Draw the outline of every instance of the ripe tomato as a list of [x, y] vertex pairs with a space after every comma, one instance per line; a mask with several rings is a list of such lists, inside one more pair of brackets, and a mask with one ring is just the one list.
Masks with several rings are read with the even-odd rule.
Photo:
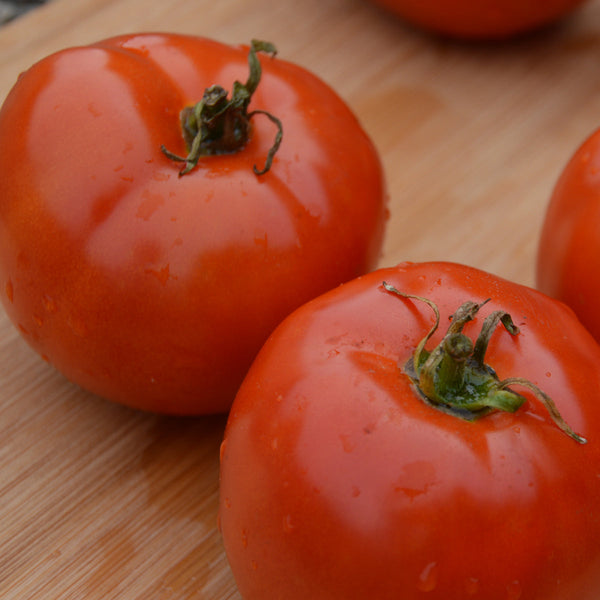
[[[118, 37], [84, 47], [67, 49], [42, 60], [21, 76], [0, 111], [0, 288], [7, 313], [33, 347], [72, 380], [95, 393], [135, 407], [168, 413], [207, 413], [227, 410], [252, 359], [274, 326], [294, 308], [314, 296], [373, 267], [379, 256], [387, 210], [382, 170], [376, 150], [348, 107], [332, 89], [303, 68], [244, 47], [230, 47], [207, 39], [169, 34], [141, 34]], [[246, 126], [250, 136], [236, 152], [225, 142], [181, 177], [181, 165], [166, 153], [186, 154], [179, 113], [198, 100], [210, 106], [223, 100], [211, 86], [247, 81], [234, 86], [237, 97], [252, 96], [245, 125], [234, 120], [220, 126], [237, 144]], [[262, 174], [278, 134], [278, 122], [283, 128], [283, 139], [269, 169]], [[207, 119], [206, 130], [216, 123]]]
[[[449, 263], [403, 264], [362, 276], [306, 304], [284, 320], [267, 341], [249, 372], [233, 404], [222, 447], [220, 521], [225, 549], [244, 600], [365, 600], [465, 599], [506, 600], [594, 600], [600, 597], [600, 419], [600, 348], [566, 306], [536, 291], [471, 268]], [[449, 317], [467, 299], [478, 303], [458, 341], [476, 337], [483, 325], [485, 345], [478, 341], [465, 365], [475, 368], [466, 388], [456, 385], [454, 408], [426, 403], [408, 375], [420, 342], [434, 359]], [[495, 382], [485, 392], [514, 389], [512, 412], [493, 410], [473, 421], [458, 417], [457, 405], [468, 406], [484, 375]], [[402, 298], [384, 288], [384, 281], [398, 290], [427, 298], [440, 308], [441, 325], [431, 338], [426, 337], [434, 321], [432, 308], [417, 298]], [[554, 407], [518, 384], [512, 377], [524, 377], [554, 399]], [[432, 371], [437, 386], [450, 380], [441, 367]], [[585, 444], [568, 435], [566, 423], [588, 440]], [[501, 316], [508, 331], [493, 326]], [[512, 314], [512, 323], [496, 309]], [[429, 363], [418, 360], [422, 374]]]
[[586, 0], [479, 0], [475, 2], [471, 0], [375, 0], [376, 3], [397, 14], [408, 21], [420, 27], [453, 37], [469, 39], [500, 39], [531, 31], [553, 23], [569, 13]]
[[566, 165], [554, 189], [545, 217], [539, 245], [537, 261], [537, 285], [542, 291], [567, 303], [596, 339], [600, 342], [600, 315], [598, 309], [600, 301], [600, 282], [597, 275], [600, 271], [600, 206], [598, 199], [600, 192], [600, 129], [587, 139]]

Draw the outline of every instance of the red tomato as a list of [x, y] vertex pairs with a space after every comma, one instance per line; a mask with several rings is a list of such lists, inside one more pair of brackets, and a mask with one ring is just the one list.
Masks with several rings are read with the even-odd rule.
[[[600, 595], [600, 435], [600, 348], [566, 306], [536, 291], [471, 268], [449, 263], [406, 264], [376, 271], [341, 286], [298, 309], [275, 330], [259, 354], [233, 404], [222, 447], [220, 521], [225, 549], [244, 600], [414, 600], [424, 598], [435, 600], [596, 600]], [[515, 412], [496, 411], [468, 421], [424, 401], [407, 373], [407, 365], [434, 322], [432, 309], [419, 299], [401, 298], [382, 287], [384, 280], [401, 291], [428, 298], [439, 307], [442, 323], [425, 347], [434, 358], [448, 319], [463, 302], [490, 299], [464, 328], [463, 334], [475, 339], [483, 324], [491, 336], [488, 349], [476, 343], [468, 366], [476, 355], [497, 372], [483, 369], [500, 390], [515, 377], [527, 378], [549, 395], [566, 423], [588, 440], [584, 445], [568, 435], [550, 415], [551, 408], [523, 387], [511, 386], [522, 404]], [[488, 327], [487, 315], [507, 310], [520, 332]], [[472, 399], [470, 389], [458, 387], [467, 405]], [[448, 380], [434, 369], [438, 382]]]
[[571, 12], [586, 0], [409, 0], [373, 0], [378, 4], [395, 13], [417, 26], [449, 36], [468, 39], [500, 39], [531, 31], [553, 23]]
[[[78, 384], [104, 397], [136, 407], [168, 413], [207, 413], [227, 410], [252, 359], [274, 326], [296, 306], [336, 285], [372, 268], [379, 256], [387, 210], [382, 170], [376, 150], [348, 107], [328, 86], [304, 69], [277, 58], [261, 55], [263, 75], [250, 103], [250, 138], [239, 151], [203, 157], [192, 171], [180, 177], [181, 164], [168, 158], [161, 148], [186, 156], [179, 112], [202, 98], [205, 88], [248, 79], [248, 47], [230, 47], [207, 39], [169, 34], [142, 34], [114, 38], [84, 47], [67, 49], [42, 60], [21, 76], [4, 103], [0, 115], [0, 286], [6, 311], [30, 344], [47, 360]], [[278, 132], [277, 122], [262, 110], [281, 121], [284, 137], [269, 171], [258, 176], [252, 168], [263, 169]], [[238, 124], [229, 127], [238, 136]]]
[[571, 307], [596, 339], [600, 341], [600, 282], [598, 278], [600, 271], [600, 205], [598, 201], [600, 193], [600, 129], [586, 140], [567, 164], [556, 185], [546, 214], [540, 239], [537, 262], [537, 285], [542, 291], [563, 301]]

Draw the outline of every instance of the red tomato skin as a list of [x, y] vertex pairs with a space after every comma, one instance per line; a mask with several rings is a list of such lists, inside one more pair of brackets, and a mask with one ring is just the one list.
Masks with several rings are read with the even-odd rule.
[[597, 277], [600, 272], [600, 153], [600, 129], [591, 135], [576, 151], [565, 167], [553, 191], [543, 224], [538, 248], [536, 285], [540, 290], [568, 304], [596, 339], [600, 341], [600, 282]]
[[553, 23], [564, 17], [583, 4], [585, 0], [480, 0], [476, 2], [468, 0], [375, 0], [373, 1], [418, 27], [451, 37], [478, 40], [499, 40], [536, 30]]
[[[474, 269], [449, 263], [403, 264], [362, 276], [308, 303], [288, 317], [273, 333], [258, 356], [233, 403], [221, 451], [220, 527], [233, 574], [244, 600], [365, 600], [465, 599], [506, 600], [595, 600], [600, 595], [600, 404], [596, 399], [600, 383], [600, 349], [567, 307], [543, 294]], [[430, 309], [422, 303], [399, 299], [381, 289], [384, 280], [402, 291], [428, 297], [440, 305], [442, 325], [463, 301], [492, 299], [464, 332], [475, 337], [485, 316], [499, 307], [508, 310], [521, 331], [516, 337], [497, 330], [492, 338], [485, 361], [496, 368], [499, 377], [525, 376], [552, 396], [566, 421], [589, 441], [581, 446], [557, 428], [539, 402], [530, 395], [516, 414], [496, 413], [474, 422], [463, 421], [423, 404], [400, 369], [434, 321]]]
[[235, 154], [207, 157], [191, 173], [178, 178], [181, 165], [166, 158], [159, 148], [163, 144], [174, 153], [186, 154], [179, 123], [180, 109], [199, 101], [205, 88], [217, 82], [229, 90], [235, 79], [246, 82], [248, 47], [232, 47], [202, 38], [170, 34], [140, 34], [109, 39], [89, 46], [64, 50], [41, 61], [20, 77], [0, 111], [0, 288], [5, 310], [30, 344], [71, 380], [99, 395], [138, 408], [172, 414], [197, 414], [227, 411], [255, 354], [276, 324], [301, 303], [372, 268], [379, 258], [387, 213], [384, 177], [376, 149], [348, 107], [326, 84], [304, 69], [282, 60], [260, 55], [264, 75], [249, 108], [268, 110], [282, 121], [285, 135], [270, 172], [257, 177], [252, 165], [262, 168], [277, 129], [263, 114], [253, 117], [251, 138], [243, 150]]

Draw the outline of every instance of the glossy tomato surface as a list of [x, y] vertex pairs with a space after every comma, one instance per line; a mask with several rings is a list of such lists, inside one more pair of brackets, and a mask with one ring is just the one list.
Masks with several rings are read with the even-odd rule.
[[586, 0], [408, 0], [373, 0], [378, 4], [419, 27], [453, 37], [469, 39], [501, 39], [528, 32], [553, 23], [568, 14]]
[[600, 270], [600, 130], [592, 134], [575, 153], [564, 169], [554, 189], [545, 217], [537, 256], [537, 285], [542, 291], [567, 303], [593, 335], [600, 341], [600, 281], [598, 277]]
[[41, 61], [21, 76], [0, 111], [0, 290], [7, 313], [31, 345], [69, 378], [95, 393], [135, 407], [167, 413], [207, 413], [227, 410], [252, 359], [274, 326], [294, 308], [318, 294], [373, 267], [379, 256], [387, 210], [382, 170], [376, 150], [350, 110], [332, 89], [306, 70], [276, 57], [259, 54], [263, 74], [249, 109], [267, 111], [282, 122], [283, 139], [269, 172], [257, 176], [252, 167], [262, 168], [278, 130], [264, 113], [252, 116], [250, 141], [237, 153], [204, 157], [190, 173], [179, 177], [180, 166], [161, 151], [162, 144], [173, 153], [187, 154], [180, 127], [180, 111], [200, 100], [206, 87], [217, 83], [230, 91], [234, 81], [248, 79], [248, 47], [230, 47], [207, 39], [171, 34], [141, 34], [118, 37], [84, 47], [66, 49]]
[[[445, 263], [404, 264], [365, 275], [310, 302], [289, 316], [273, 333], [258, 356], [232, 406], [221, 455], [221, 530], [232, 570], [244, 600], [366, 600], [466, 600], [594, 600], [600, 597], [600, 407], [600, 348], [567, 307], [534, 290], [468, 267]], [[526, 377], [552, 397], [566, 421], [589, 441], [581, 445], [558, 428], [540, 402], [524, 389], [525, 403], [515, 413], [497, 412], [475, 421], [465, 421], [423, 403], [402, 368], [435, 320], [430, 307], [421, 302], [397, 297], [383, 289], [383, 280], [402, 291], [429, 298], [440, 307], [442, 330], [462, 302], [490, 300], [464, 331], [475, 338], [486, 315], [499, 308], [508, 311], [521, 332], [514, 336], [500, 328], [493, 333], [485, 360], [501, 377]], [[439, 342], [440, 332], [427, 345]]]

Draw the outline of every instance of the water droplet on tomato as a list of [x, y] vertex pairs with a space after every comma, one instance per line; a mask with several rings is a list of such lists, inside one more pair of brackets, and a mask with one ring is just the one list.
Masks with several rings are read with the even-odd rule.
[[5, 288], [5, 292], [8, 299], [10, 303], [13, 303], [14, 299], [14, 288], [12, 283], [10, 280], [6, 283]]
[[243, 529], [241, 533], [241, 538], [242, 546], [245, 548], [247, 548], [248, 544], [248, 537], [247, 530]]
[[480, 584], [479, 579], [472, 577], [466, 579], [465, 584], [465, 591], [467, 595], [473, 595], [477, 594], [480, 588]]
[[33, 317], [34, 322], [40, 327], [43, 325], [43, 320], [38, 314], [34, 314]]
[[517, 580], [512, 582], [507, 585], [507, 600], [519, 600], [522, 595], [522, 589], [520, 584]]
[[284, 533], [290, 533], [294, 530], [294, 526], [291, 515], [290, 516], [289, 514], [284, 517], [283, 522], [283, 529]]
[[438, 567], [437, 562], [433, 561], [428, 564], [423, 570], [420, 575], [418, 580], [417, 587], [420, 591], [427, 592], [433, 591], [436, 588], [438, 580]]
[[351, 453], [354, 449], [355, 448], [355, 444], [351, 441], [348, 435], [341, 434], [339, 437], [342, 443], [343, 450], [347, 453]]
[[44, 295], [42, 299], [43, 304], [46, 311], [51, 314], [56, 312], [57, 308], [56, 302], [50, 297], [46, 295]]
[[67, 319], [67, 323], [72, 330], [74, 334], [80, 337], [86, 336], [88, 332], [86, 325], [84, 321], [75, 316], [72, 315]]
[[103, 113], [97, 107], [93, 102], [89, 102], [91, 103], [88, 103], [88, 111], [92, 116], [96, 118], [102, 116]]

